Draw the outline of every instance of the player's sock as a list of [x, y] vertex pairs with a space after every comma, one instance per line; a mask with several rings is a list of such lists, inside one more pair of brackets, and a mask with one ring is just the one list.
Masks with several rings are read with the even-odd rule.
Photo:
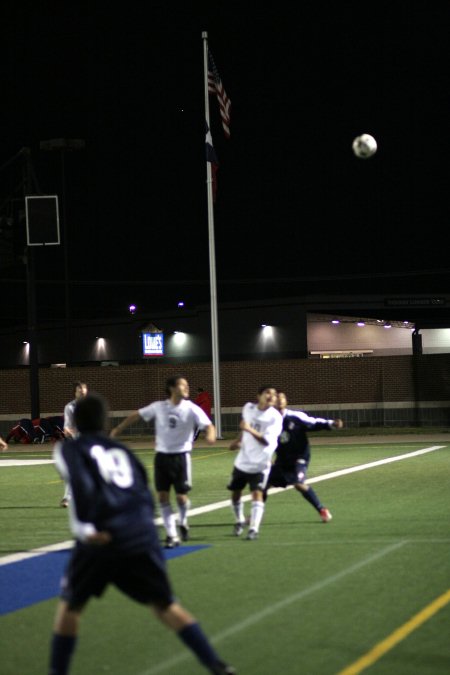
[[50, 664], [49, 675], [67, 675], [69, 668], [71, 658], [76, 645], [77, 640], [77, 636], [68, 636], [56, 634], [53, 634], [51, 644]]
[[194, 623], [187, 626], [177, 633], [180, 638], [196, 655], [202, 664], [203, 663], [207, 667], [217, 663], [219, 661], [219, 657], [198, 623]]
[[171, 504], [169, 502], [165, 503], [161, 503], [160, 506], [161, 514], [165, 530], [168, 537], [176, 537], [179, 535], [177, 533], [175, 517], [172, 510]]
[[183, 504], [178, 504], [179, 514], [179, 521], [181, 525], [187, 526], [187, 514], [191, 506], [191, 503], [189, 499]]
[[319, 512], [322, 507], [322, 505], [317, 495], [314, 490], [310, 487], [308, 491], [302, 491], [301, 493], [304, 498]]
[[232, 508], [235, 516], [236, 522], [241, 523], [245, 522], [244, 513], [244, 509], [242, 501], [241, 500], [235, 503], [232, 502]]
[[264, 514], [265, 506], [264, 501], [252, 501], [251, 508], [251, 515], [250, 519], [249, 530], [253, 530], [258, 532]]

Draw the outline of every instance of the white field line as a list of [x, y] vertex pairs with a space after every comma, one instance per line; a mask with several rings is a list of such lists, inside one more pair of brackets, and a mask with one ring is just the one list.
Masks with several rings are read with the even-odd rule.
[[[405, 540], [388, 546], [331, 576], [327, 577], [296, 593], [288, 595], [277, 602], [269, 605], [260, 611], [249, 615], [241, 621], [232, 625], [211, 638], [211, 643], [216, 644], [258, 623], [262, 620], [276, 613], [314, 593], [319, 592], [328, 586], [361, 569], [366, 566], [404, 546], [409, 541]], [[187, 651], [183, 651], [138, 674], [141, 675], [155, 675], [168, 670], [181, 663], [187, 659], [192, 658], [192, 654]]]
[[26, 460], [22, 459], [6, 459], [4, 460], [0, 460], [0, 467], [15, 467], [26, 466], [39, 465], [52, 464], [54, 463], [53, 459], [49, 459], [45, 460], [41, 459], [32, 459]]
[[[437, 445], [400, 455], [391, 457], [333, 472], [312, 478], [308, 480], [308, 484], [312, 484], [364, 470], [415, 457], [435, 451], [447, 447], [444, 445]], [[27, 559], [50, 552], [67, 549], [73, 546], [72, 540], [28, 551], [5, 556], [0, 558], [0, 566]], [[230, 507], [230, 499], [194, 508], [189, 511], [189, 517], [206, 513], [221, 509]], [[272, 495], [290, 488], [271, 488], [268, 493]], [[49, 463], [53, 460], [24, 460], [23, 463], [32, 462]], [[246, 495], [242, 497], [242, 501], [246, 502], [251, 500], [251, 495]], [[155, 524], [160, 525], [163, 523], [160, 517], [155, 519]]]
[[[308, 484], [316, 483], [360, 471], [402, 460], [407, 459], [438, 450], [447, 447], [445, 445], [441, 446], [435, 446], [396, 456], [391, 457], [333, 472], [312, 478], [307, 480]], [[189, 516], [201, 514], [213, 511], [230, 506], [230, 499], [196, 508], [189, 510]], [[287, 488], [270, 488], [268, 492], [271, 495], [291, 488], [291, 485]], [[251, 500], [251, 495], [241, 496], [241, 501], [247, 502]], [[162, 519], [159, 518], [154, 521], [158, 524], [162, 524]]]

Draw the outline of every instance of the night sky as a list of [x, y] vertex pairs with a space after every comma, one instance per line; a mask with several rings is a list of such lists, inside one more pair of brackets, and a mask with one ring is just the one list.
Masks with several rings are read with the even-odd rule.
[[[0, 217], [10, 215], [11, 199], [21, 197], [22, 159], [9, 162], [23, 147], [29, 148], [39, 192], [62, 195], [62, 165], [65, 173], [65, 213], [71, 310], [75, 318], [120, 317], [134, 301], [142, 312], [174, 307], [181, 298], [189, 306], [209, 301], [209, 272], [202, 30], [209, 33], [209, 45], [231, 103], [231, 139], [224, 138], [216, 98], [210, 95], [211, 134], [219, 160], [218, 193], [214, 211], [218, 301], [301, 294], [306, 290], [332, 294], [349, 282], [352, 290], [378, 293], [383, 284], [402, 291], [433, 292], [448, 290], [449, 268], [447, 247], [449, 214], [450, 12], [447, 4], [408, 0], [280, 3], [266, 10], [257, 2], [188, 2], [170, 11], [166, 2], [130, 3], [116, 7], [107, 2], [15, 4], [2, 9], [2, 87], [0, 161]], [[35, 251], [38, 312], [43, 316], [64, 317], [64, 248]], [[25, 267], [17, 255], [4, 255], [0, 265], [2, 317], [11, 324], [26, 313]], [[378, 140], [377, 154], [369, 160], [356, 159], [351, 150], [352, 139], [365, 131]], [[56, 138], [84, 139], [85, 150], [62, 153], [40, 151], [40, 141]]]

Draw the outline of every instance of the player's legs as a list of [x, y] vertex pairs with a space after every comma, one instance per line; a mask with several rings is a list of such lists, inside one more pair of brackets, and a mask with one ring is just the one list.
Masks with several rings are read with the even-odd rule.
[[61, 498], [60, 506], [64, 508], [68, 508], [69, 502], [72, 496], [70, 485], [69, 483], [65, 483], [65, 488], [64, 492], [62, 500]]
[[89, 600], [94, 595], [100, 598], [108, 584], [111, 567], [100, 553], [100, 547], [81, 547], [76, 545], [72, 552], [61, 583], [61, 596], [56, 607], [51, 645], [49, 675], [68, 675], [70, 663], [76, 645], [81, 615]]
[[263, 472], [256, 474], [252, 474], [249, 481], [252, 499], [249, 529], [247, 540], [251, 540], [256, 539], [258, 534], [263, 517], [265, 508], [264, 494], [267, 488], [270, 469], [270, 467]]
[[64, 600], [60, 600], [57, 606], [54, 620], [53, 631], [50, 650], [50, 656], [49, 675], [65, 675], [69, 672], [70, 662], [76, 647], [82, 607], [75, 609], [70, 609], [68, 602]]
[[189, 539], [189, 535], [188, 512], [191, 506], [191, 502], [186, 494], [177, 494], [176, 497], [178, 507], [179, 515], [179, 526], [181, 537], [183, 541], [187, 541]]
[[257, 537], [263, 517], [265, 508], [264, 493], [263, 489], [251, 490], [252, 503], [251, 501], [251, 510], [249, 528], [247, 539], [250, 540], [257, 538]]
[[166, 544], [168, 544], [170, 540], [177, 542], [178, 540], [178, 535], [176, 525], [176, 517], [172, 509], [170, 501], [170, 491], [158, 491], [158, 499], [160, 507], [161, 515], [166, 533]]
[[240, 536], [242, 534], [245, 524], [244, 507], [241, 498], [242, 492], [248, 482], [248, 474], [245, 473], [234, 467], [230, 480], [226, 488], [231, 491], [231, 506], [235, 519], [234, 529], [233, 531], [236, 536]]
[[151, 609], [159, 620], [168, 628], [175, 632], [188, 648], [192, 650], [203, 665], [212, 672], [224, 675], [235, 673], [234, 669], [226, 670], [227, 666], [220, 659], [200, 627], [195, 617], [175, 600], [170, 580], [168, 576], [166, 562], [159, 547], [150, 546], [146, 552], [132, 556], [125, 556], [120, 560], [115, 560], [114, 571], [111, 576], [111, 581], [124, 593], [134, 600], [145, 605]]
[[201, 628], [199, 624], [190, 612], [189, 612], [176, 601], [165, 607], [150, 606], [159, 620], [170, 629], [174, 631], [187, 647], [193, 651], [201, 663], [212, 673], [220, 673], [232, 675], [236, 672], [231, 666], [227, 666], [220, 658]]
[[178, 534], [176, 527], [176, 518], [170, 502], [170, 490], [173, 483], [173, 475], [172, 477], [173, 464], [172, 457], [158, 451], [155, 456], [154, 467], [155, 488], [156, 488], [161, 515], [166, 533], [166, 541], [165, 546], [172, 548], [179, 544]]
[[192, 486], [192, 478], [191, 457], [190, 453], [180, 453], [176, 460], [176, 475], [174, 481], [174, 486], [176, 493], [176, 498], [179, 514], [179, 524], [182, 541], [187, 541], [189, 538], [189, 527], [187, 515], [191, 505], [188, 494]]
[[332, 518], [330, 511], [322, 504], [317, 494], [312, 487], [303, 482], [301, 483], [296, 483], [294, 486], [297, 491], [316, 509], [320, 516], [323, 522], [329, 522]]
[[60, 600], [57, 607], [55, 615], [53, 628], [54, 632], [63, 635], [76, 635], [78, 631], [82, 609], [83, 608], [71, 609], [70, 610], [68, 602], [64, 600]]
[[233, 490], [231, 497], [231, 504], [235, 519], [234, 532], [235, 536], [239, 536], [242, 534], [245, 524], [244, 507], [243, 503], [241, 499], [242, 491], [240, 490]]
[[263, 492], [263, 501], [266, 502], [268, 497], [268, 490], [272, 487], [281, 487], [285, 488], [288, 484], [285, 477], [284, 473], [281, 467], [275, 463], [271, 466], [266, 486]]

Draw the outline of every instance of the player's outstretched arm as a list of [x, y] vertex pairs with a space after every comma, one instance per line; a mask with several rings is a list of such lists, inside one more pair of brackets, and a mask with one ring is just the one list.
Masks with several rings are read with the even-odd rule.
[[116, 437], [120, 435], [126, 428], [136, 423], [140, 420], [140, 416], [138, 411], [136, 411], [123, 420], [115, 427], [110, 431], [110, 437]]
[[205, 438], [206, 442], [210, 444], [214, 444], [215, 443], [217, 439], [217, 435], [215, 425], [211, 424], [205, 428]]

